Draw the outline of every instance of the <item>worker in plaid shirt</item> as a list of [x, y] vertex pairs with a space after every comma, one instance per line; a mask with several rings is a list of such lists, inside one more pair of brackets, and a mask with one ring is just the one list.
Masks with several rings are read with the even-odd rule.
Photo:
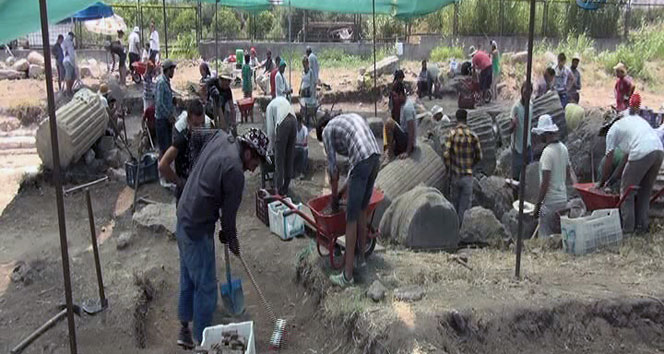
[[445, 146], [444, 158], [447, 169], [450, 174], [451, 197], [458, 216], [460, 226], [462, 224], [465, 211], [472, 205], [473, 173], [473, 168], [482, 158], [482, 152], [480, 142], [477, 136], [467, 125], [467, 110], [459, 109], [456, 113], [457, 125], [450, 133], [446, 141]]

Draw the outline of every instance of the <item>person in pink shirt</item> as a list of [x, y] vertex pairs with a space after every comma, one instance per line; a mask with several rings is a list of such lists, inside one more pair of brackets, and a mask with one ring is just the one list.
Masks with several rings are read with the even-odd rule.
[[482, 92], [482, 97], [486, 97], [487, 92], [491, 89], [492, 79], [493, 74], [492, 69], [492, 61], [489, 55], [485, 52], [481, 50], [476, 50], [471, 53], [472, 61], [471, 61], [474, 69], [480, 72], [479, 81]]
[[617, 79], [615, 86], [616, 106], [616, 110], [620, 112], [625, 110], [629, 108], [628, 102], [634, 91], [635, 87], [630, 76], [627, 75], [627, 70], [626, 66], [622, 63], [618, 63], [614, 68]]

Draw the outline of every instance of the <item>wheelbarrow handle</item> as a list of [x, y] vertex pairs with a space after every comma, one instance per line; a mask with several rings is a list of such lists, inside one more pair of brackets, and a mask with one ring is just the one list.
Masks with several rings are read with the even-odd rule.
[[634, 191], [638, 191], [641, 187], [637, 185], [632, 185], [628, 186], [625, 192], [621, 197], [617, 205], [616, 204], [616, 208], [619, 208], [624, 202], [629, 195]]

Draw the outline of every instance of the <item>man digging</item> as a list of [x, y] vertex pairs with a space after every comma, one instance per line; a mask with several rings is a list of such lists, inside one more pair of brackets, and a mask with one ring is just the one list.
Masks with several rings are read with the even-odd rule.
[[[181, 327], [177, 342], [180, 346], [190, 349], [194, 347], [194, 341], [201, 343], [203, 330], [211, 324], [217, 301], [217, 287], [214, 238], [215, 223], [220, 219], [221, 227], [219, 233], [220, 242], [226, 244], [236, 256], [240, 255], [240, 248], [237, 235], [236, 219], [244, 188], [244, 171], [254, 171], [262, 160], [268, 159], [267, 154], [268, 139], [264, 133], [258, 129], [252, 127], [248, 132], [237, 138], [221, 130], [216, 133], [203, 149], [187, 179], [177, 210], [177, 220], [176, 235], [180, 258], [180, 282], [178, 312]], [[193, 339], [189, 324], [193, 320]]]
[[[350, 113], [337, 116], [331, 119], [323, 119], [319, 124], [316, 131], [318, 140], [323, 141], [328, 163], [328, 170], [332, 195], [332, 209], [337, 211], [340, 197], [347, 192], [346, 219], [346, 244], [344, 269], [340, 274], [329, 276], [332, 283], [343, 288], [354, 284], [353, 271], [356, 243], [359, 237], [358, 264], [359, 269], [367, 266], [364, 257], [367, 239], [367, 210], [373, 190], [374, 183], [378, 173], [380, 162], [380, 149], [368, 124], [360, 115]], [[346, 184], [338, 189], [339, 175], [339, 169], [336, 159], [336, 154], [348, 157], [351, 167]]]

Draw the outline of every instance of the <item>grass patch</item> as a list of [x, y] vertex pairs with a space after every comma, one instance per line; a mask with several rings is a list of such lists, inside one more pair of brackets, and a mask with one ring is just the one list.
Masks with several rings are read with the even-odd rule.
[[430, 61], [435, 62], [445, 62], [453, 58], [464, 58], [464, 53], [463, 48], [456, 46], [450, 46], [452, 47], [444, 46], [438, 46], [432, 50], [430, 57]]
[[599, 60], [604, 70], [610, 73], [613, 72], [613, 67], [620, 62], [624, 63], [628, 68], [630, 75], [651, 82], [656, 82], [657, 78], [651, 71], [646, 64], [650, 61], [664, 59], [664, 22], [654, 25], [645, 26], [631, 34], [630, 42], [619, 44], [615, 51], [610, 51], [604, 52], [599, 55]]

